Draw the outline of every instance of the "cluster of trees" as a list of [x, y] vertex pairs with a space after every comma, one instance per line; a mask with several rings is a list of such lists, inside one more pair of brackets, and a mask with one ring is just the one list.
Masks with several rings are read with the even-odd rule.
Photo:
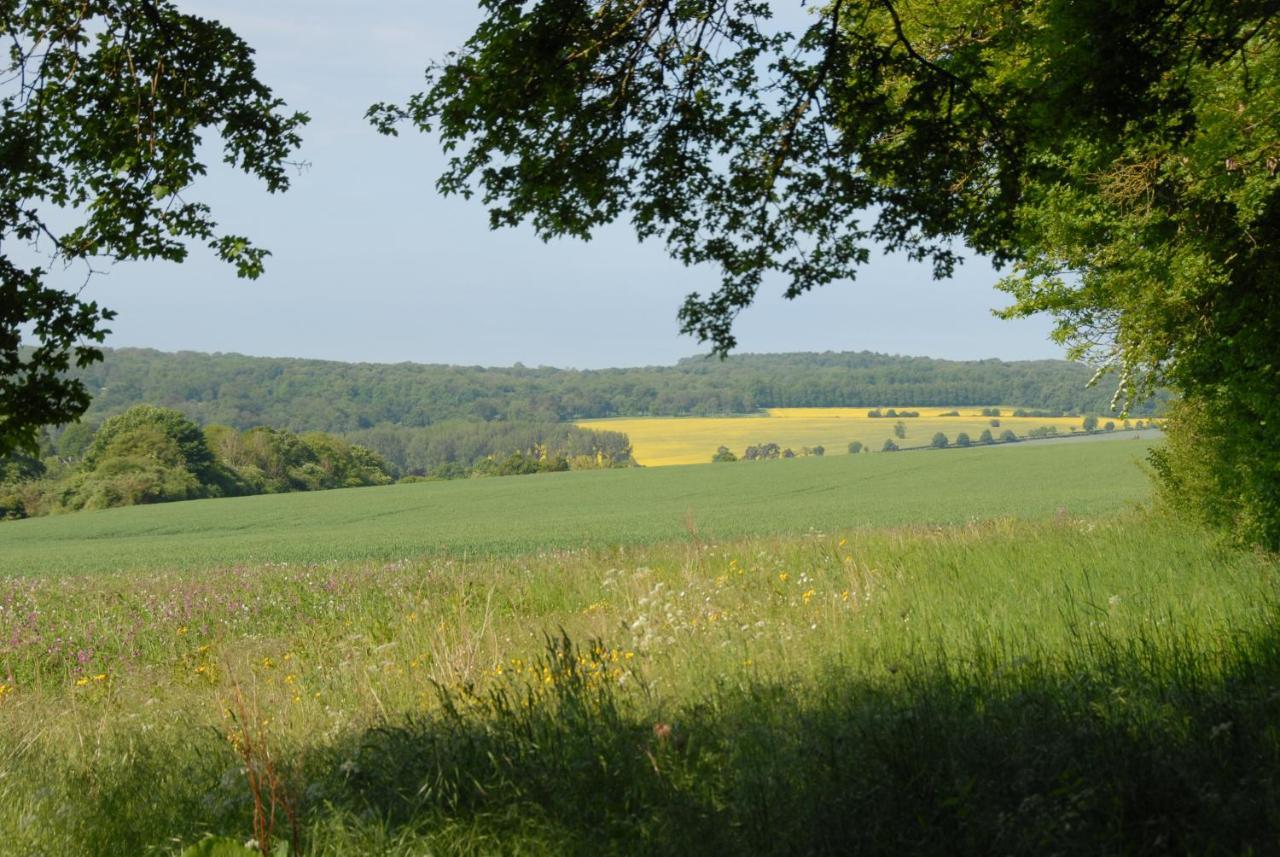
[[451, 420], [424, 427], [382, 425], [350, 433], [344, 437], [378, 452], [404, 477], [457, 478], [475, 475], [512, 475], [538, 472], [635, 466], [631, 443], [625, 433], [586, 429], [566, 423], [494, 421], [490, 422]]
[[37, 454], [13, 453], [0, 468], [0, 518], [19, 518], [59, 512], [203, 498], [389, 484], [394, 478], [391, 467], [375, 452], [335, 436], [318, 433], [299, 434], [263, 427], [243, 431], [216, 425], [202, 429], [178, 411], [141, 404], [105, 421], [95, 432], [80, 424], [61, 434], [56, 443], [46, 435]]
[[878, 408], [867, 411], [867, 418], [918, 418], [920, 415], [918, 411], [902, 410], [898, 410], [891, 408], [883, 411]]
[[[1110, 400], [1105, 390], [1087, 387], [1091, 372], [1080, 364], [1063, 361], [948, 361], [861, 352], [730, 356], [726, 361], [691, 357], [671, 366], [581, 371], [525, 367], [491, 368], [412, 364], [383, 365], [129, 349], [106, 350], [103, 361], [73, 372], [92, 396], [89, 418], [99, 420], [143, 401], [176, 408], [200, 424], [220, 423], [242, 429], [264, 424], [297, 431], [353, 432], [379, 425], [424, 426], [452, 420], [542, 423], [615, 416], [706, 415], [754, 412], [766, 407], [877, 406], [887, 399], [931, 405], [981, 405], [996, 401], [1016, 401], [1037, 407], [1096, 412], [1106, 411]], [[897, 411], [884, 417], [910, 417], [910, 412]]]
[[[760, 460], [791, 459], [796, 457], [819, 456], [825, 455], [825, 447], [820, 445], [812, 447], [805, 446], [798, 452], [789, 447], [783, 448], [777, 443], [769, 442], [762, 444], [748, 446], [740, 459], [745, 461]], [[720, 446], [712, 461], [734, 461], [739, 460], [727, 447]]]
[[574, 469], [634, 465], [629, 440], [621, 433], [592, 431], [565, 424], [536, 426], [501, 423], [449, 423], [418, 429], [384, 426], [362, 432], [356, 438], [259, 426], [242, 430], [218, 424], [201, 427], [177, 410], [139, 404], [97, 426], [82, 421], [55, 435], [44, 433], [38, 454], [15, 452], [0, 460], [0, 520], [68, 511], [181, 500], [388, 484], [399, 479], [513, 475]]

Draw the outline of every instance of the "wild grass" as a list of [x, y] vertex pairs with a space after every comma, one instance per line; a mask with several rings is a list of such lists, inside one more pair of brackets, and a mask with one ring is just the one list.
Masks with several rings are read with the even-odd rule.
[[400, 560], [425, 555], [464, 557], [504, 555], [516, 557], [547, 550], [637, 546], [697, 536], [718, 539], [863, 527], [961, 523], [992, 518], [1116, 513], [1148, 498], [1151, 486], [1140, 465], [1151, 445], [1144, 441], [873, 455], [664, 468], [578, 472], [197, 501], [115, 509], [0, 523], [0, 575], [41, 575], [248, 565]]
[[1154, 516], [1136, 513], [1102, 518], [1079, 516], [723, 540], [702, 536], [653, 545], [385, 563], [254, 565], [216, 570], [8, 578], [0, 589], [0, 854], [168, 854], [210, 832], [248, 838], [254, 828], [253, 803], [235, 742], [240, 692], [300, 815], [299, 847], [307, 854], [538, 853], [880, 853], [1019, 854], [1268, 853], [1277, 843], [1280, 686], [1276, 559], [1226, 549], [1199, 532]]

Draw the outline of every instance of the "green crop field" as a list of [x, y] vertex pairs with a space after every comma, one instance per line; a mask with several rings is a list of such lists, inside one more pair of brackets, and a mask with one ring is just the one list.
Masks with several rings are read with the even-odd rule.
[[1117, 511], [1146, 499], [1150, 487], [1139, 465], [1150, 443], [1138, 440], [1103, 444], [958, 450], [541, 475], [516, 478], [470, 480], [175, 503], [72, 514], [0, 524], [0, 574], [17, 575], [222, 566], [269, 562], [317, 562], [402, 559], [425, 554], [519, 554], [543, 549], [644, 544], [690, 536], [725, 537], [909, 524], [944, 524], [1002, 517], [1035, 518], [1056, 513], [1099, 514]]
[[1280, 826], [1280, 561], [1230, 546], [1145, 504], [1150, 492], [1139, 465], [1146, 442], [1032, 446], [564, 474], [168, 504], [0, 525], [0, 855], [163, 855], [682, 854], [1269, 854]]

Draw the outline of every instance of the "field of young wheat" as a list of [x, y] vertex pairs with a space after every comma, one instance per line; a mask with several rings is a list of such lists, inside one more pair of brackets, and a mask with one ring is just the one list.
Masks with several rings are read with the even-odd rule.
[[[980, 407], [900, 407], [893, 410], [917, 413], [916, 417], [868, 417], [869, 408], [774, 408], [759, 416], [619, 418], [578, 422], [583, 427], [627, 433], [632, 443], [636, 460], [644, 466], [665, 466], [708, 462], [722, 445], [740, 457], [749, 445], [774, 443], [799, 453], [804, 448], [823, 447], [826, 455], [846, 454], [851, 442], [858, 441], [871, 452], [879, 451], [888, 439], [903, 447], [928, 446], [936, 432], [944, 433], [951, 442], [963, 432], [976, 442], [984, 431], [991, 431], [995, 439], [1008, 430], [1023, 438], [1034, 430], [1050, 426], [1065, 435], [1082, 428], [1082, 417], [1012, 417], [1015, 407], [999, 407], [1000, 416], [983, 415]], [[904, 427], [901, 436], [894, 431], [900, 421]], [[1116, 418], [1117, 427], [1122, 428], [1124, 422]]]
[[216, 567], [239, 564], [392, 561], [428, 554], [455, 556], [517, 555], [549, 549], [638, 545], [697, 536], [716, 538], [914, 524], [947, 524], [994, 518], [1116, 512], [1148, 498], [1149, 485], [1140, 465], [1150, 444], [1138, 441], [1049, 447], [1031, 445], [898, 455], [867, 455], [663, 468], [576, 472], [509, 478], [464, 480], [139, 506], [0, 523], [0, 575], [67, 574], [121, 570]]

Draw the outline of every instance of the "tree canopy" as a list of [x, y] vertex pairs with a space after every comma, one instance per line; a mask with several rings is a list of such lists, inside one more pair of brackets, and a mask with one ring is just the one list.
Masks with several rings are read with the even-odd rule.
[[[69, 422], [84, 412], [90, 397], [79, 381], [64, 374], [71, 365], [83, 367], [98, 359], [112, 311], [81, 297], [78, 289], [98, 264], [135, 259], [183, 260], [191, 241], [205, 244], [246, 278], [260, 275], [267, 252], [244, 237], [220, 231], [207, 204], [188, 197], [192, 183], [207, 171], [199, 147], [210, 129], [221, 138], [224, 161], [260, 179], [271, 193], [289, 187], [288, 161], [307, 116], [290, 112], [257, 77], [251, 48], [218, 22], [179, 12], [169, 0], [11, 0], [0, 4], [7, 61], [0, 75], [0, 456], [19, 446], [34, 450], [38, 426]], [[25, 334], [34, 350], [19, 348]]]
[[660, 238], [681, 262], [718, 265], [722, 283], [711, 295], [690, 294], [679, 314], [684, 328], [723, 354], [735, 345], [731, 324], [771, 273], [784, 279], [787, 297], [854, 275], [876, 245], [929, 262], [938, 277], [951, 274], [965, 245], [1009, 268], [1001, 286], [1013, 297], [1008, 317], [1050, 311], [1057, 319], [1056, 337], [1079, 356], [1117, 374], [1118, 401], [1134, 400], [1166, 382], [1195, 404], [1182, 415], [1233, 413], [1239, 420], [1201, 419], [1198, 436], [1233, 441], [1213, 445], [1226, 471], [1245, 469], [1266, 484], [1241, 501], [1268, 520], [1262, 540], [1280, 547], [1280, 450], [1257, 427], [1280, 421], [1280, 263], [1280, 49], [1275, 0], [957, 0], [830, 0], [798, 36], [770, 27], [770, 4], [748, 0], [528, 0], [482, 0], [487, 18], [462, 48], [429, 68], [426, 89], [399, 105], [376, 104], [369, 116], [386, 133], [406, 122], [439, 135], [451, 158], [437, 186], [446, 193], [480, 194], [496, 227], [529, 220], [541, 236], [588, 236], [601, 224], [627, 217], [642, 238]]

